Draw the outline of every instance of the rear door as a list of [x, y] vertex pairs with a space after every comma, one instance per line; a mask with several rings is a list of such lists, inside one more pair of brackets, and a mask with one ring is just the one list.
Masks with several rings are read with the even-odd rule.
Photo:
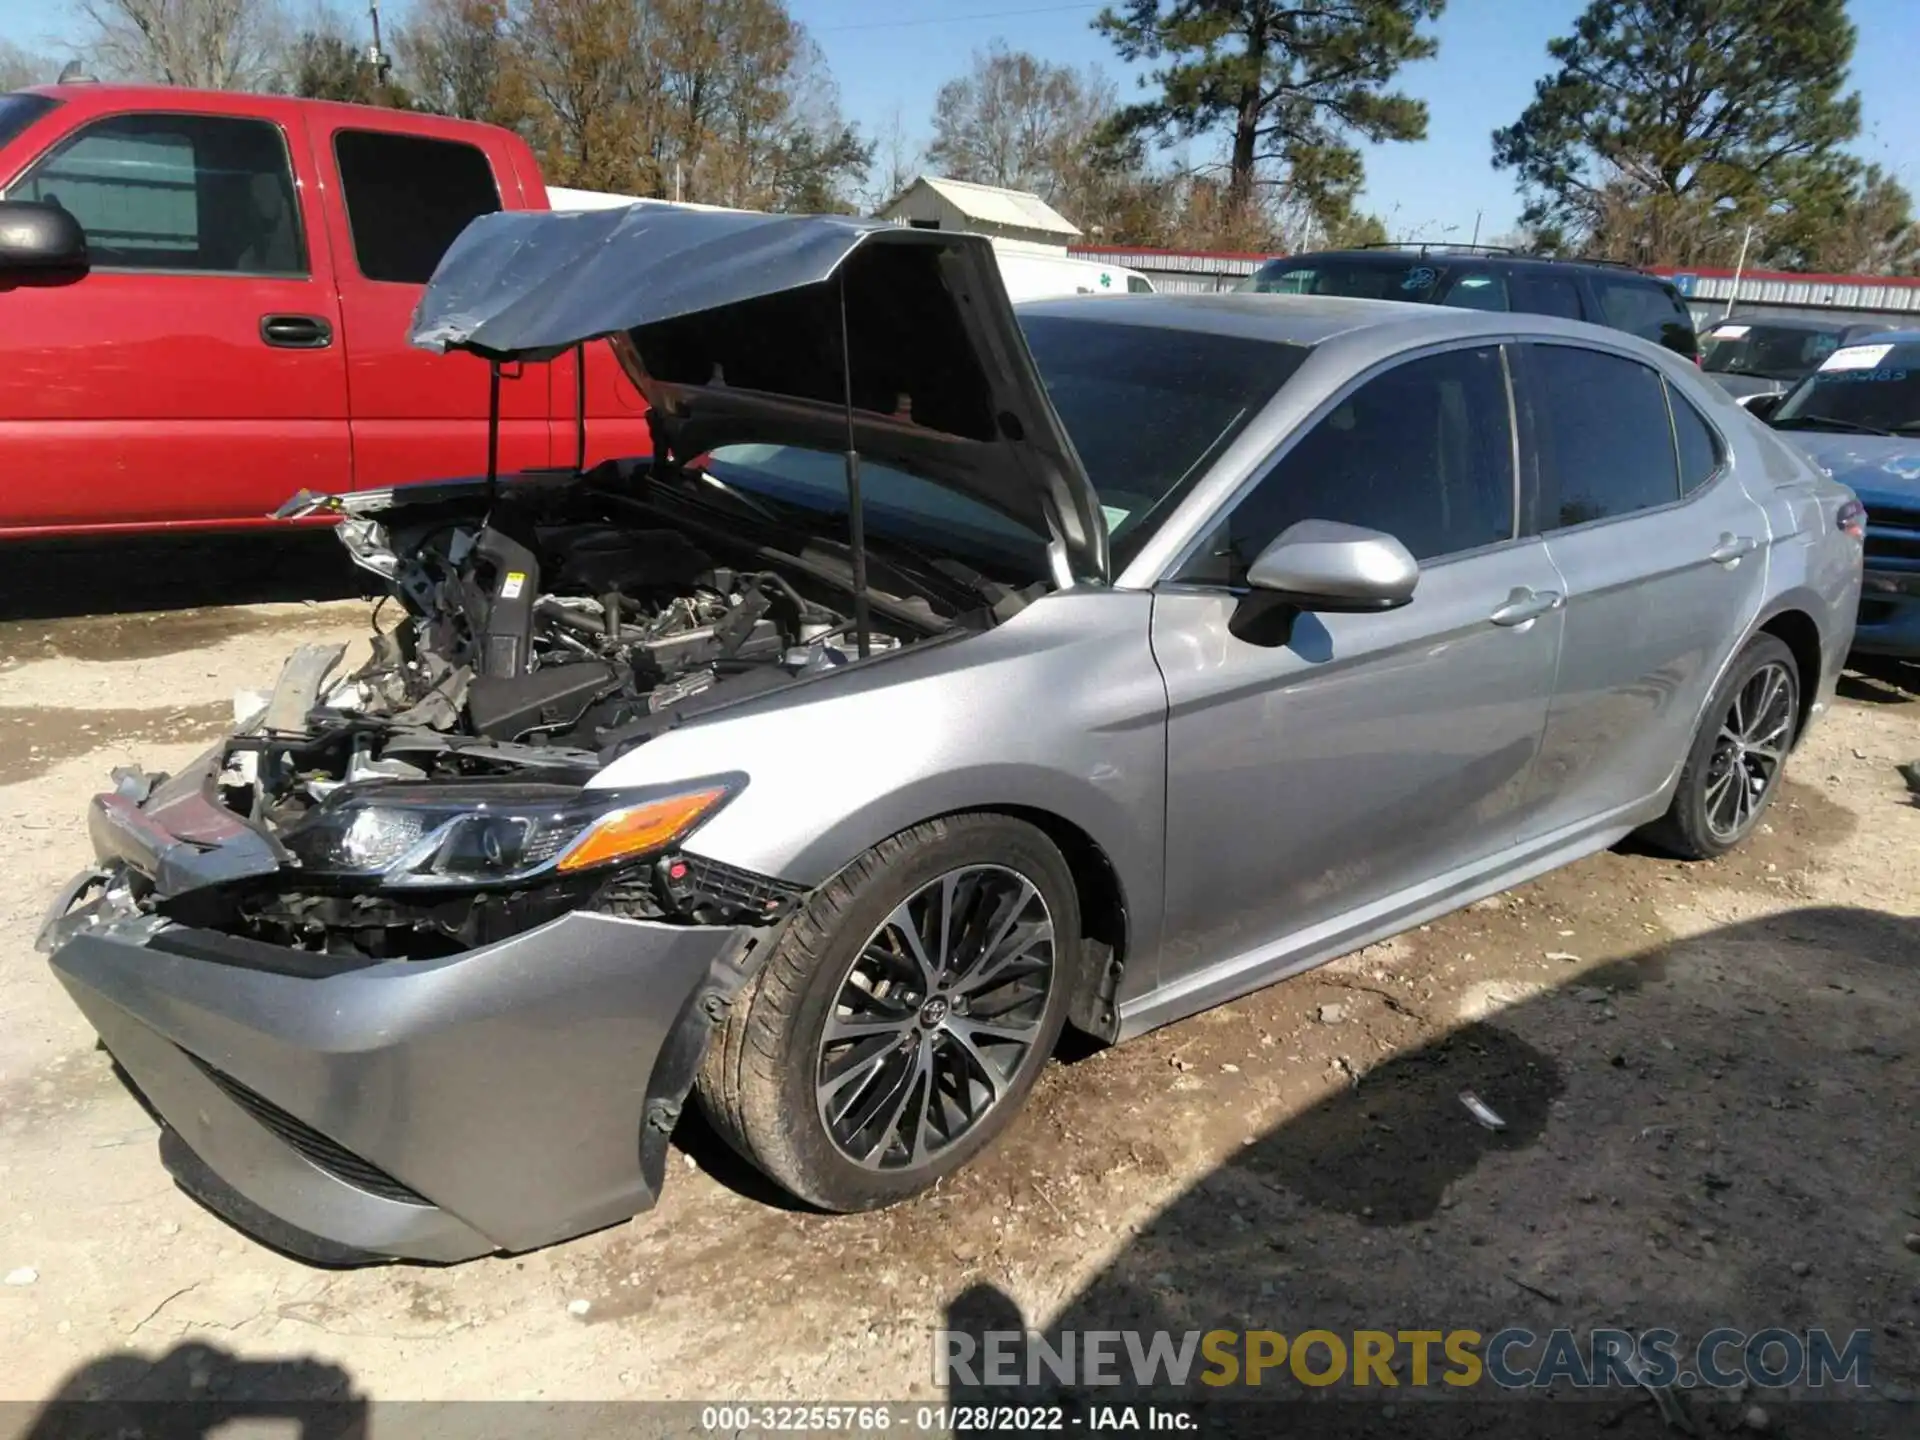
[[[523, 205], [505, 137], [451, 126], [445, 135], [371, 129], [345, 108], [317, 107], [311, 114], [316, 163], [335, 199], [326, 209], [337, 264], [342, 322], [347, 341], [347, 382], [354, 452], [354, 485], [377, 488], [422, 479], [485, 471], [489, 366], [468, 354], [437, 356], [407, 344], [410, 321], [427, 280], [453, 239], [476, 216]], [[550, 460], [548, 367], [513, 365], [502, 369], [500, 465], [503, 470], [545, 466]]]
[[[1256, 957], [1242, 967], [1229, 960], [1283, 943], [1304, 947], [1447, 892], [1449, 872], [1467, 873], [1514, 842], [1552, 691], [1561, 625], [1557, 576], [1538, 537], [1516, 537], [1516, 477], [1506, 373], [1499, 345], [1482, 342], [1397, 362], [1358, 382], [1299, 435], [1156, 594], [1151, 638], [1169, 693], [1165, 947], [1161, 980], [1215, 1001], [1269, 978]], [[1386, 614], [1300, 614], [1286, 643], [1267, 648], [1236, 637], [1228, 628], [1251, 561], [1286, 527], [1306, 518], [1346, 521], [1396, 534], [1422, 564], [1413, 603]]]
[[1544, 834], [1629, 809], [1657, 793], [1683, 759], [1708, 691], [1756, 614], [1765, 590], [1768, 530], [1764, 513], [1727, 469], [1725, 443], [1699, 411], [1649, 364], [1623, 354], [1567, 343], [1521, 345], [1523, 447], [1538, 458], [1542, 509], [1535, 518], [1567, 598], [1559, 677], [1528, 804], [1528, 834]]
[[0, 369], [0, 446], [9, 479], [2, 527], [12, 533], [99, 526], [260, 520], [297, 488], [340, 489], [350, 477], [346, 373], [325, 232], [297, 105], [250, 96], [247, 116], [158, 108], [86, 117], [5, 183], [7, 198], [57, 203], [73, 213], [87, 233], [92, 262], [85, 275], [0, 289], [0, 326], [12, 363]]

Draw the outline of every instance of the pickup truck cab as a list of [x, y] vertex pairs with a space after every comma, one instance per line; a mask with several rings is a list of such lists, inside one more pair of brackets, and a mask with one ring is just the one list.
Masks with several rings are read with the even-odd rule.
[[[399, 111], [285, 97], [81, 83], [0, 94], [0, 199], [58, 205], [85, 231], [86, 264], [57, 269], [0, 267], [0, 539], [257, 524], [300, 488], [332, 493], [485, 470], [489, 366], [470, 355], [435, 356], [406, 344], [409, 317], [442, 253], [472, 218], [496, 210], [548, 210], [548, 195], [531, 149], [500, 128]], [[578, 356], [503, 369], [499, 465], [502, 471], [574, 463], [578, 442]], [[604, 344], [586, 348], [588, 460], [649, 451], [644, 403]]]

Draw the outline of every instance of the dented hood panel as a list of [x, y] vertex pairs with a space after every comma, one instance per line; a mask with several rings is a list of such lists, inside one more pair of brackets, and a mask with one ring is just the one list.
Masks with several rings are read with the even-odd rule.
[[[987, 239], [835, 217], [799, 217], [637, 208], [579, 213], [498, 212], [470, 224], [442, 260], [413, 318], [412, 343], [433, 350], [463, 349], [491, 359], [547, 360], [582, 342], [607, 337], [650, 404], [656, 444], [682, 462], [729, 443], [771, 443], [834, 451], [852, 442], [863, 456], [950, 486], [1055, 542], [1075, 580], [1108, 579], [1107, 531], [1093, 487], [1051, 403], [1013, 315]], [[851, 369], [854, 415], [851, 438], [845, 410], [845, 369]]]

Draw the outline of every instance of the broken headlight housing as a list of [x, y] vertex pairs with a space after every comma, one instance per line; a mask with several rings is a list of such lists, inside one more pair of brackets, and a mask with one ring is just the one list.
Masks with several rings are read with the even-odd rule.
[[561, 876], [646, 858], [682, 839], [726, 803], [744, 782], [739, 776], [642, 791], [597, 791], [537, 784], [473, 782], [394, 784], [341, 790], [280, 838], [304, 873], [395, 887], [475, 888], [521, 883], [550, 875]]

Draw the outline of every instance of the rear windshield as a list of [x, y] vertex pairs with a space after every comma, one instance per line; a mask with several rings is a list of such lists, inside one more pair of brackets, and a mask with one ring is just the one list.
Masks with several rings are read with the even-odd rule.
[[1880, 342], [1870, 340], [1837, 349], [1791, 392], [1772, 417], [1772, 424], [1781, 429], [1833, 430], [1883, 434], [1920, 435], [1920, 341]]
[[1454, 307], [1497, 311], [1511, 308], [1506, 286], [1500, 275], [1482, 264], [1443, 261], [1429, 258], [1383, 257], [1376, 259], [1338, 256], [1287, 258], [1266, 263], [1237, 287], [1241, 292], [1328, 296], [1444, 304]]
[[1722, 322], [1703, 336], [1702, 368], [1716, 373], [1739, 374], [1786, 381], [1799, 379], [1840, 347], [1840, 334], [1799, 327], [1770, 326], [1743, 322]]
[[58, 102], [45, 96], [22, 93], [0, 94], [0, 147], [4, 146], [34, 121], [55, 107]]

